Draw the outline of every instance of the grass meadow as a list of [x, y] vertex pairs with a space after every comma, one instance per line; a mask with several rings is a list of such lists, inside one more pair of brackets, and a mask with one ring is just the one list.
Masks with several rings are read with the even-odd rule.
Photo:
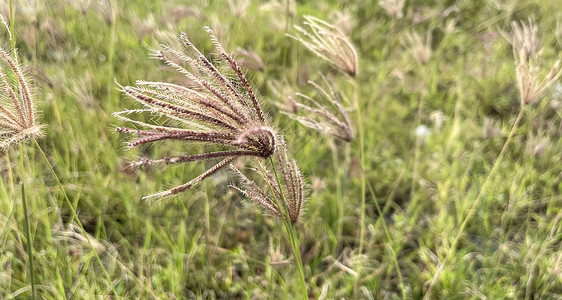
[[[11, 2], [14, 40], [22, 67], [31, 83], [43, 135], [2, 149], [0, 163], [0, 299], [305, 299], [465, 299], [558, 299], [562, 298], [562, 80], [554, 78], [532, 99], [526, 97], [532, 84], [559, 71], [556, 61], [562, 57], [562, 6], [556, 1], [525, 0], [511, 1], [357, 1], [227, 0], [160, 1], [70, 0], [45, 1], [1, 0], [0, 13], [9, 21]], [[306, 184], [304, 212], [295, 226], [262, 209], [230, 185], [238, 185], [239, 177], [227, 167], [185, 192], [162, 199], [142, 198], [189, 181], [217, 163], [217, 159], [170, 165], [149, 165], [137, 169], [127, 167], [134, 160], [213, 151], [224, 148], [190, 141], [160, 141], [128, 149], [129, 136], [115, 131], [126, 124], [112, 114], [141, 106], [119, 89], [138, 80], [191, 84], [185, 76], [154, 57], [161, 44], [177, 46], [182, 31], [204, 56], [226, 69], [204, 26], [212, 27], [219, 42], [239, 62], [269, 118], [269, 123], [286, 141], [288, 155], [297, 162]], [[307, 30], [307, 15], [334, 25], [356, 52], [344, 51], [344, 59], [357, 58], [354, 71], [317, 55], [299, 37], [298, 27]], [[310, 128], [301, 123], [314, 114], [295, 103], [326, 97], [310, 80], [337, 100], [349, 122], [335, 129], [323, 118]], [[250, 177], [257, 162], [270, 165], [270, 160], [246, 156], [232, 162], [240, 171]], [[10, 33], [3, 26], [0, 32], [1, 49], [11, 54]], [[342, 138], [333, 133], [344, 127], [353, 135]], [[518, 40], [517, 29], [530, 33]], [[9, 73], [9, 66], [2, 60], [3, 71]], [[158, 121], [156, 115], [143, 120]], [[300, 274], [304, 274], [305, 293]]]

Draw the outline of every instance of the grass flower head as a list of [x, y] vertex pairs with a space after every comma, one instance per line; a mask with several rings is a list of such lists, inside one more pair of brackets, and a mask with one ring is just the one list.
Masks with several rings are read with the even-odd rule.
[[305, 27], [295, 26], [298, 32], [296, 36], [291, 36], [300, 42], [310, 50], [336, 67], [350, 76], [355, 77], [358, 71], [358, 67], [357, 52], [347, 36], [339, 28], [324, 21], [310, 16], [305, 16]]
[[561, 61], [559, 58], [555, 63], [541, 81], [540, 77], [542, 56], [543, 50], [538, 37], [538, 29], [531, 18], [527, 22], [511, 22], [512, 32], [510, 35], [503, 33], [504, 37], [512, 44], [514, 57], [516, 68], [516, 75], [519, 91], [521, 104], [523, 105], [532, 103], [540, 99], [553, 83], [557, 81], [562, 74]]
[[[308, 81], [315, 89], [319, 93], [322, 100], [318, 101], [306, 95], [300, 93], [296, 93], [297, 96], [310, 104], [305, 104], [305, 102], [295, 102], [297, 109], [296, 111], [284, 111], [283, 113], [305, 126], [318, 131], [326, 135], [330, 135], [347, 142], [353, 141], [353, 133], [351, 123], [347, 112], [342, 103], [341, 97], [332, 87], [323, 75], [320, 75], [323, 81], [328, 88], [327, 90], [322, 87], [314, 81]], [[305, 115], [298, 115], [299, 111], [305, 112]]]
[[[290, 223], [294, 224], [298, 222], [303, 214], [305, 202], [304, 181], [301, 173], [295, 160], [288, 157], [286, 146], [284, 140], [280, 138], [274, 160], [277, 164], [273, 173], [264, 166], [260, 164], [260, 168], [255, 170], [260, 176], [263, 182], [261, 185], [249, 178], [233, 165], [231, 165], [231, 169], [237, 174], [240, 180], [241, 187], [232, 185], [232, 187], [244, 194], [255, 204], [267, 212], [277, 216], [287, 218]], [[277, 174], [279, 174], [279, 185]]]
[[[236, 79], [230, 79], [203, 55], [190, 41], [183, 32], [180, 37], [186, 48], [186, 53], [166, 47], [156, 53], [156, 57], [185, 75], [194, 85], [189, 87], [171, 83], [138, 81], [136, 86], [121, 87], [123, 92], [141, 104], [145, 108], [121, 111], [115, 114], [119, 119], [136, 125], [141, 128], [121, 127], [117, 128], [118, 132], [130, 134], [137, 138], [128, 143], [129, 148], [145, 144], [165, 140], [176, 140], [212, 144], [228, 148], [223, 151], [192, 154], [156, 159], [145, 159], [131, 163], [133, 167], [157, 164], [172, 164], [217, 159], [221, 159], [218, 163], [197, 177], [182, 185], [153, 195], [155, 197], [171, 196], [182, 192], [219, 171], [239, 157], [248, 156], [267, 158], [275, 152], [276, 143], [274, 130], [269, 126], [261, 106], [252, 88], [239, 66], [230, 54], [226, 53], [212, 31], [207, 28], [212, 40], [220, 55], [220, 59], [230, 68]], [[153, 121], [147, 122], [134, 119], [132, 115], [147, 112], [164, 119], [164, 123]], [[191, 70], [185, 69], [184, 64], [191, 66]]]
[[[20, 141], [35, 137], [40, 136], [42, 132], [42, 127], [37, 121], [37, 116], [32, 92], [20, 65], [17, 58], [17, 52], [15, 52], [13, 57], [6, 51], [0, 48], [0, 58], [3, 63], [0, 70], [0, 151]], [[5, 66], [10, 70], [12, 74], [7, 73], [3, 70]]]
[[405, 2], [405, 0], [381, 0], [383, 1], [379, 1], [379, 5], [385, 10], [386, 14], [396, 19], [401, 19], [403, 16], [403, 10]]
[[409, 51], [414, 59], [421, 65], [426, 65], [431, 57], [432, 51], [431, 47], [432, 39], [432, 34], [431, 30], [428, 30], [425, 39], [420, 36], [417, 32], [413, 31], [406, 33], [405, 37], [402, 41], [402, 43]]

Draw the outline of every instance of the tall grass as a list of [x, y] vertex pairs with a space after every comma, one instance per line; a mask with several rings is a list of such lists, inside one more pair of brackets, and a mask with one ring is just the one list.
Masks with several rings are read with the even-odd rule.
[[[560, 43], [557, 39], [559, 7], [554, 3], [521, 0], [514, 4], [462, 1], [451, 3], [429, 3], [418, 1], [298, 1], [227, 2], [196, 0], [193, 4], [177, 1], [162, 3], [141, 1], [55, 2], [47, 6], [30, 1], [13, 0], [0, 3], [0, 11], [6, 19], [14, 6], [11, 29], [27, 79], [34, 82], [43, 135], [8, 150], [0, 165], [0, 299], [32, 298], [43, 299], [104, 297], [163, 299], [290, 299], [295, 298], [336, 299], [421, 298], [432, 299], [491, 298], [558, 299], [562, 255], [559, 248], [561, 230], [560, 159]], [[123, 123], [110, 115], [119, 109], [137, 109], [119, 92], [115, 80], [136, 100], [153, 87], [134, 84], [137, 79], [192, 88], [194, 81], [152, 59], [146, 59], [161, 43], [176, 46], [178, 32], [186, 32], [202, 56], [233, 82], [240, 79], [201, 27], [210, 24], [224, 48], [233, 51], [233, 61], [257, 57], [264, 63], [243, 72], [266, 115], [266, 130], [251, 133], [249, 140], [221, 138], [219, 144], [194, 145], [192, 141], [169, 139], [128, 148], [114, 129]], [[256, 160], [256, 153], [239, 156], [205, 178], [203, 190], [194, 186], [159, 202], [142, 200], [144, 196], [186, 183], [212, 168], [218, 161], [191, 156], [254, 146], [258, 134], [265, 142], [269, 133], [285, 137], [288, 164], [283, 168], [275, 151]], [[177, 127], [178, 123], [147, 111], [128, 119], [156, 126]], [[189, 155], [190, 164], [168, 164], [164, 170], [155, 159]], [[194, 77], [200, 76], [216, 87], [220, 79], [203, 76], [208, 68], [195, 68]], [[158, 94], [170, 102], [179, 101], [160, 84]], [[276, 82], [285, 83], [278, 100], [270, 87]], [[169, 56], [171, 62], [191, 71], [190, 64]], [[200, 106], [185, 103], [178, 106], [204, 112]], [[136, 123], [128, 123], [133, 140], [135, 144]], [[275, 106], [289, 107], [305, 105], [289, 113]], [[301, 190], [308, 203], [298, 210]], [[350, 59], [349, 45], [356, 50], [355, 63]], [[130, 168], [130, 161], [138, 161], [141, 169]], [[0, 32], [7, 48], [9, 33]], [[232, 120], [214, 110], [213, 117]], [[321, 38], [314, 44], [305, 33]], [[287, 33], [311, 44], [288, 38]], [[231, 134], [240, 138], [247, 129]], [[244, 83], [232, 83], [241, 92]], [[18, 81], [9, 74], [7, 83]], [[22, 176], [23, 190], [16, 186]]]

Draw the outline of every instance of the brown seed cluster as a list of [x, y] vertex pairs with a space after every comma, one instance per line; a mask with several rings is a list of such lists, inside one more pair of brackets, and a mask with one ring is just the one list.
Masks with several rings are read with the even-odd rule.
[[[297, 112], [285, 111], [283, 113], [307, 127], [314, 129], [323, 134], [332, 136], [347, 142], [351, 142], [353, 138], [352, 126], [347, 112], [342, 103], [340, 95], [336, 92], [323, 75], [320, 75], [324, 83], [327, 87], [327, 91], [314, 81], [308, 81], [319, 94], [321, 101], [300, 93], [295, 93], [299, 98], [303, 99], [303, 102], [295, 102], [297, 108]], [[298, 114], [298, 112], [304, 112], [304, 114]], [[311, 104], [305, 104], [305, 101]]]
[[304, 16], [305, 20], [304, 25], [307, 27], [294, 26], [298, 32], [293, 38], [299, 41], [306, 47], [320, 57], [331, 63], [333, 65], [350, 76], [355, 77], [358, 71], [358, 65], [357, 54], [355, 49], [347, 37], [339, 28], [324, 21], [311, 16]]
[[[281, 217], [288, 216], [288, 220], [292, 225], [298, 222], [303, 212], [305, 203], [304, 186], [304, 180], [295, 160], [288, 158], [286, 144], [281, 137], [278, 142], [278, 148], [275, 154], [275, 173], [270, 172], [268, 169], [260, 164], [259, 169], [255, 169], [262, 179], [264, 184], [259, 185], [256, 181], [250, 179], [237, 168], [231, 164], [231, 169], [237, 174], [243, 187], [231, 186], [246, 195], [252, 202], [266, 211], [274, 215]], [[278, 185], [276, 174], [281, 173]], [[260, 186], [266, 186], [265, 189]]]
[[[126, 110], [114, 114], [120, 119], [136, 125], [141, 128], [121, 127], [117, 128], [118, 132], [130, 134], [137, 138], [128, 143], [129, 148], [145, 144], [165, 140], [177, 140], [204, 143], [224, 146], [229, 149], [223, 151], [181, 155], [176, 157], [167, 157], [159, 159], [144, 159], [131, 164], [135, 167], [156, 164], [171, 164], [216, 159], [222, 159], [212, 167], [197, 177], [182, 185], [153, 195], [155, 197], [171, 196], [182, 192], [217, 172], [239, 157], [245, 156], [267, 158], [275, 152], [276, 144], [276, 134], [267, 121], [261, 105], [243, 72], [231, 55], [226, 52], [216, 38], [211, 29], [207, 28], [213, 42], [219, 53], [221, 61], [229, 67], [236, 79], [231, 79], [222, 72], [193, 45], [183, 32], [181, 39], [186, 48], [186, 53], [166, 47], [156, 53], [156, 57], [185, 75], [194, 86], [190, 87], [170, 83], [138, 81], [135, 87], [129, 86], [121, 87], [122, 91], [142, 105], [143, 109]], [[130, 115], [147, 112], [165, 119], [165, 123], [147, 122], [135, 119]], [[183, 64], [192, 66], [192, 70], [185, 68]]]
[[19, 64], [17, 57], [17, 51], [14, 55], [14, 58], [4, 50], [0, 49], [0, 58], [12, 73], [14, 78], [13, 82], [8, 74], [3, 71], [3, 65], [0, 72], [0, 151], [22, 140], [23, 140], [41, 135], [42, 130], [42, 126], [37, 123], [37, 119], [32, 92]]

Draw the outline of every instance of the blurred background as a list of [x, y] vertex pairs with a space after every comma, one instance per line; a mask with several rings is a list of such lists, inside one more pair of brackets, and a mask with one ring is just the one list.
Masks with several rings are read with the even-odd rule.
[[[541, 78], [550, 71], [562, 50], [562, 5], [556, 1], [368, 1], [263, 1], [239, 0], [147, 1], [13, 0], [15, 40], [24, 69], [35, 86], [35, 99], [46, 131], [39, 143], [67, 193], [86, 232], [78, 228], [62, 192], [37, 147], [25, 145], [25, 176], [30, 212], [35, 281], [40, 299], [140, 298], [147, 299], [296, 299], [298, 280], [289, 242], [285, 239], [278, 219], [263, 213], [228, 185], [236, 179], [226, 170], [175, 198], [152, 202], [140, 198], [188, 181], [213, 164], [201, 162], [131, 171], [125, 167], [133, 159], [199, 152], [204, 147], [191, 143], [166, 143], [126, 150], [127, 137], [117, 134], [114, 127], [124, 125], [111, 114], [136, 105], [120, 92], [116, 82], [128, 86], [139, 80], [187, 83], [185, 77], [150, 56], [163, 44], [179, 47], [178, 33], [183, 32], [208, 58], [216, 59], [217, 53], [203, 26], [212, 27], [221, 43], [241, 65], [276, 127], [285, 135], [289, 150], [306, 176], [308, 195], [307, 212], [297, 227], [309, 294], [312, 299], [455, 299], [459, 298], [558, 299], [562, 292], [561, 206], [562, 170], [562, 86], [559, 79], [537, 102], [522, 107], [510, 41], [512, 22], [534, 19], [541, 47]], [[22, 177], [17, 165], [18, 147], [1, 154], [0, 174], [0, 299], [28, 299], [30, 295], [19, 183]], [[308, 80], [320, 82], [322, 73], [354, 117], [358, 108], [364, 120], [365, 166], [361, 168], [359, 140], [347, 144], [305, 127], [280, 112], [294, 107], [295, 93], [318, 96]], [[355, 45], [360, 69], [353, 80], [291, 38], [305, 15], [315, 16], [338, 28]], [[487, 178], [521, 109], [525, 111], [494, 177]], [[456, 247], [450, 247], [485, 182], [489, 184]], [[363, 171], [367, 179], [364, 244], [359, 248]], [[0, 30], [1, 48], [10, 49], [7, 29]], [[9, 21], [9, 0], [1, 0], [0, 13]], [[92, 247], [98, 252], [108, 277], [96, 261]], [[236, 163], [244, 168], [245, 159]], [[91, 238], [92, 248], [84, 236]]]

